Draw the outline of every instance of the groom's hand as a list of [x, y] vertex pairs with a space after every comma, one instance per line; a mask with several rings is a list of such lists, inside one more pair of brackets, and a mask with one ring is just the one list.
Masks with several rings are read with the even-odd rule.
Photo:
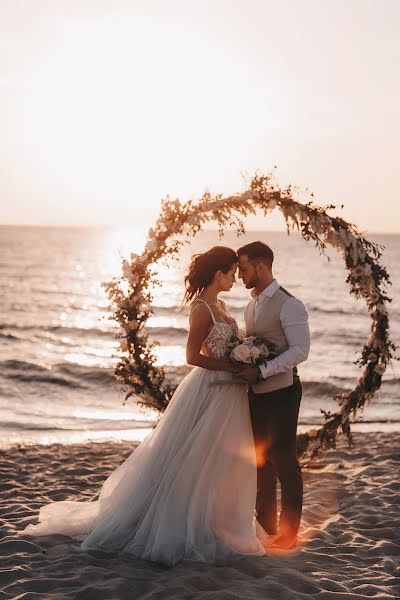
[[245, 380], [248, 383], [252, 384], [256, 382], [256, 381], [260, 379], [260, 371], [258, 367], [250, 365], [243, 367], [238, 374], [240, 378]]

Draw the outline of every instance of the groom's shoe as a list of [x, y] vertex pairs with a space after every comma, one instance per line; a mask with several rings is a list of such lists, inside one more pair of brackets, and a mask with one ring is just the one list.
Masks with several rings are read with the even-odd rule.
[[284, 535], [278, 535], [271, 543], [267, 545], [267, 549], [275, 549], [290, 550], [296, 548], [298, 545], [298, 539], [297, 535], [292, 536]]

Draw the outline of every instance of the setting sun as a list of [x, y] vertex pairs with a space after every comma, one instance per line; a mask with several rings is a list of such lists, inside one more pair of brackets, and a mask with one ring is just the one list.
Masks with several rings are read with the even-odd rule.
[[[258, 114], [252, 111], [240, 116], [240, 107], [248, 105], [252, 72], [249, 66], [230, 56], [228, 49], [193, 31], [185, 31], [171, 20], [168, 25], [151, 18], [139, 17], [134, 20], [71, 19], [58, 24], [60, 35], [49, 40], [41, 50], [29, 59], [23, 85], [23, 93], [19, 94], [14, 110], [16, 135], [23, 143], [22, 160], [35, 163], [35, 177], [43, 177], [65, 197], [71, 199], [71, 207], [96, 205], [96, 219], [104, 222], [118, 220], [134, 206], [141, 205], [140, 220], [150, 221], [157, 214], [160, 198], [168, 190], [186, 195], [204, 190], [205, 182], [218, 180], [218, 173], [235, 163], [238, 177], [242, 164], [234, 143], [235, 138], [240, 137], [242, 145], [247, 143], [243, 135], [254, 128]], [[81, 207], [82, 222], [86, 222], [87, 215]], [[270, 125], [278, 115], [269, 113]], [[115, 213], [110, 215], [110, 199]]]

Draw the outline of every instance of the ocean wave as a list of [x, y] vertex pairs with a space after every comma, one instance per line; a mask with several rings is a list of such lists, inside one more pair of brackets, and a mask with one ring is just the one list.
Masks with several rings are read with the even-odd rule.
[[[115, 378], [113, 368], [86, 366], [68, 362], [57, 363], [51, 367], [47, 367], [39, 364], [13, 359], [0, 361], [1, 380], [10, 380], [23, 383], [30, 382], [44, 385], [48, 384], [61, 386], [66, 388], [87, 389], [98, 386], [108, 386], [112, 385], [120, 387]], [[178, 383], [187, 374], [190, 369], [187, 365], [165, 367], [166, 373], [170, 381], [174, 383]]]
[[[309, 313], [311, 312], [330, 315], [339, 315], [337, 316], [345, 315], [349, 317], [360, 319], [370, 319], [366, 307], [361, 302], [356, 308], [352, 307], [347, 309], [339, 308], [325, 308], [319, 305], [317, 306], [307, 303], [306, 307]], [[393, 319], [397, 317], [399, 313], [391, 307], [389, 308], [390, 317]]]
[[[74, 334], [103, 336], [107, 337], [114, 336], [116, 332], [114, 328], [107, 329], [101, 328], [83, 328], [71, 326], [71, 327], [59, 325], [40, 326], [36, 325], [3, 324], [0, 324], [0, 330], [11, 330], [31, 332], [35, 332], [39, 334], [48, 333], [57, 333], [73, 335]], [[5, 336], [10, 334], [0, 334], [0, 335]]]
[[52, 423], [44, 424], [40, 424], [33, 422], [9, 421], [3, 421], [0, 426], [0, 430], [25, 431], [66, 431], [70, 432], [87, 430], [94, 431], [106, 429], [111, 430], [132, 429], [133, 423], [135, 428], [147, 428], [152, 427], [155, 423], [154, 419], [145, 421], [133, 419], [127, 419], [119, 421], [111, 421], [106, 419], [100, 420], [94, 420], [88, 425], [87, 420], [78, 417], [73, 425], [53, 425]]
[[11, 372], [2, 375], [6, 378], [15, 380], [22, 383], [26, 382], [38, 384], [48, 384], [61, 386], [71, 388], [85, 388], [86, 386], [79, 382], [70, 380], [60, 377], [49, 375], [44, 375], [37, 373]]
[[362, 316], [362, 317], [366, 316], [366, 311], [360, 308], [356, 310], [354, 308], [350, 309], [336, 308], [328, 308], [320, 306], [321, 305], [316, 306], [308, 303], [307, 305], [307, 309], [309, 312], [312, 311], [317, 313], [337, 315], [343, 315]]
[[[0, 324], [0, 338], [18, 340], [25, 339], [20, 333], [27, 332], [32, 333], [38, 336], [48, 334], [59, 334], [72, 336], [93, 337], [102, 337], [114, 339], [118, 331], [116, 327], [110, 327], [109, 329], [99, 328], [83, 328], [72, 326], [71, 327], [59, 325], [43, 326], [37, 326], [33, 325], [23, 326], [16, 324]], [[149, 335], [174, 337], [178, 336], [187, 335], [187, 329], [183, 327], [173, 327], [169, 326], [163, 327], [155, 326], [157, 327], [148, 326], [147, 329]], [[20, 335], [14, 335], [16, 331]]]
[[172, 337], [179, 336], [186, 336], [188, 333], [188, 329], [181, 327], [147, 327], [147, 331], [149, 335], [164, 336]]
[[[301, 382], [302, 382], [303, 392], [313, 396], [333, 396], [343, 391], [344, 388], [336, 385], [330, 382], [324, 381], [306, 381], [302, 379]], [[351, 379], [346, 387], [350, 389], [351, 385]]]
[[18, 341], [22, 338], [19, 338], [19, 337], [9, 333], [3, 334], [5, 333], [0, 333], [0, 339], [13, 340]]
[[17, 370], [21, 370], [38, 371], [44, 372], [48, 370], [47, 368], [41, 365], [34, 363], [32, 363], [15, 359], [5, 360], [0, 362], [0, 364], [2, 367], [2, 374], [4, 374], [3, 369]]
[[8, 430], [6, 429], [15, 430], [31, 430], [42, 431], [59, 430], [63, 430], [66, 428], [49, 425], [40, 425], [29, 422], [28, 423], [24, 423], [17, 421], [2, 421], [0, 428], [2, 430]]
[[52, 367], [45, 367], [39, 364], [16, 360], [10, 360], [0, 361], [0, 365], [2, 378], [16, 380], [22, 382], [29, 382], [41, 384], [48, 384], [71, 388], [87, 388], [94, 383], [99, 384], [113, 383], [115, 380], [113, 370], [99, 367], [86, 367], [71, 363], [61, 363], [57, 364]]
[[74, 377], [87, 383], [105, 384], [116, 383], [116, 381], [113, 368], [97, 367], [88, 367], [72, 363], [57, 363], [54, 367], [57, 371], [69, 377]]
[[[317, 397], [322, 397], [324, 398], [329, 397], [333, 398], [336, 395], [344, 391], [350, 391], [354, 385], [354, 378], [342, 378], [342, 383], [326, 381], [309, 381], [301, 379], [303, 390], [303, 396], [316, 398]], [[391, 380], [383, 380], [382, 385], [385, 386], [395, 387], [399, 385], [400, 379], [396, 378]], [[390, 399], [390, 403], [393, 403], [393, 399]]]
[[319, 341], [319, 350], [321, 353], [326, 351], [327, 348], [332, 344], [343, 346], [349, 346], [351, 347], [363, 345], [366, 341], [367, 335], [362, 336], [358, 333], [344, 330], [343, 331], [339, 330], [332, 331], [326, 330], [320, 331], [313, 331], [313, 339]]
[[[15, 381], [54, 385], [70, 388], [87, 389], [97, 386], [119, 385], [115, 378], [113, 368], [86, 366], [68, 362], [61, 362], [49, 367], [35, 363], [12, 359], [0, 361], [0, 369], [2, 380], [8, 379]], [[332, 377], [328, 379], [301, 379], [304, 392], [312, 396], [332, 396], [345, 390], [351, 390], [354, 384], [354, 377]], [[177, 384], [192, 368], [186, 364], [178, 366], [164, 366], [168, 381]], [[393, 387], [400, 385], [400, 378], [395, 377], [390, 379], [383, 379], [382, 385]]]
[[[156, 316], [172, 316], [172, 315], [176, 318], [177, 315], [183, 316], [181, 317], [188, 319], [189, 315], [189, 308], [180, 309], [180, 305], [162, 306], [164, 305], [153, 305], [153, 311]], [[245, 299], [240, 302], [242, 303], [238, 306], [227, 303], [229, 310], [234, 314], [238, 316], [243, 315], [245, 308], [249, 301]]]

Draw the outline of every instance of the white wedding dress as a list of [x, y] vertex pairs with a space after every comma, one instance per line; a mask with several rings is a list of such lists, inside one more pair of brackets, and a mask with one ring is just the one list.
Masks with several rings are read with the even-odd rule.
[[[180, 383], [155, 429], [104, 482], [98, 500], [89, 502], [68, 501], [54, 502], [40, 509], [38, 525], [27, 525], [23, 533], [38, 536], [62, 534], [82, 541], [81, 549], [117, 553], [163, 563], [171, 566], [182, 560], [217, 562], [240, 556], [266, 554], [259, 538], [266, 534], [255, 518], [256, 484], [256, 459], [249, 410], [246, 384], [232, 383], [232, 376], [229, 372], [207, 370], [196, 366]], [[205, 342], [208, 354], [221, 359], [226, 352], [226, 345], [236, 325], [216, 321], [210, 307], [214, 324]]]

